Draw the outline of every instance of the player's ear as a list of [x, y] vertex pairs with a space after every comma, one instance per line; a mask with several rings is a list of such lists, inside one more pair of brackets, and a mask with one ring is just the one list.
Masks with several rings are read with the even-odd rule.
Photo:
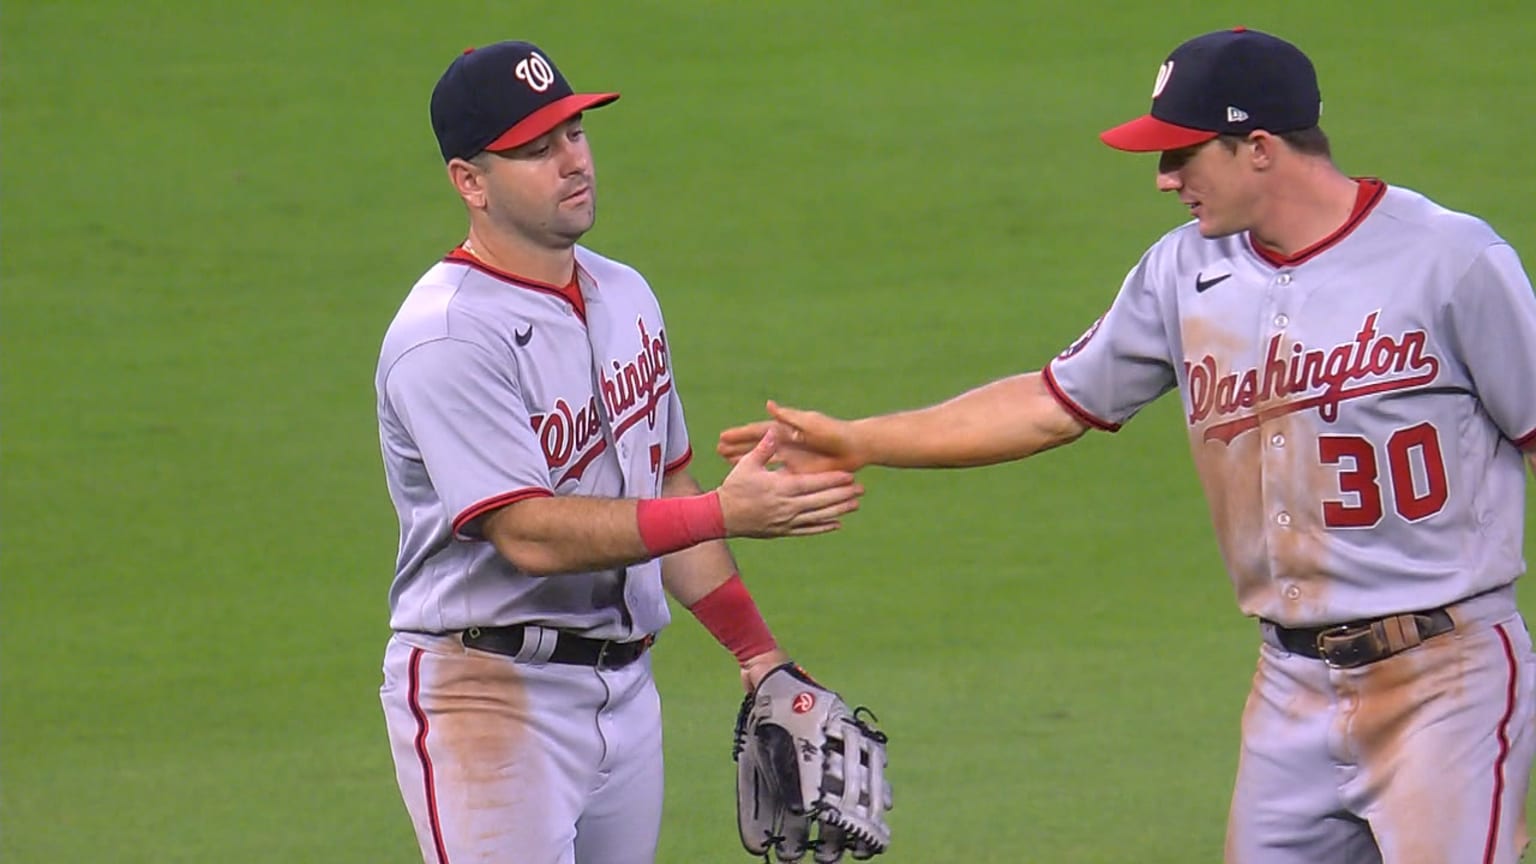
[[1255, 170], [1263, 171], [1271, 168], [1278, 150], [1283, 144], [1279, 138], [1264, 130], [1255, 130], [1249, 134], [1246, 141], [1250, 163]]
[[484, 208], [487, 193], [486, 184], [486, 171], [472, 161], [456, 157], [447, 162], [446, 170], [450, 181], [466, 205], [474, 209]]

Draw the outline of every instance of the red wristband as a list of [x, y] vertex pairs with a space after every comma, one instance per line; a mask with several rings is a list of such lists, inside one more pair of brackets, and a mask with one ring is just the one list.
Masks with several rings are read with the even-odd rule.
[[708, 631], [742, 663], [779, 647], [739, 574], [733, 574], [729, 579], [688, 608]]
[[723, 513], [717, 491], [701, 495], [639, 500], [637, 507], [637, 522], [641, 540], [652, 556], [659, 556], [685, 549], [705, 541], [724, 538], [726, 534]]

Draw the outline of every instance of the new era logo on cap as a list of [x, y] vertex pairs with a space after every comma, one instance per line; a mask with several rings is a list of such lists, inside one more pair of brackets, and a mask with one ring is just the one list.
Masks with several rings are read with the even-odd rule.
[[1320, 115], [1321, 99], [1312, 62], [1296, 46], [1269, 34], [1242, 28], [1205, 34], [1181, 44], [1159, 68], [1153, 90], [1153, 102], [1149, 114], [1101, 133], [1101, 140], [1115, 148], [1134, 151], [1174, 150], [1198, 144], [1223, 134], [1244, 135], [1259, 128], [1276, 134], [1314, 127]]
[[608, 104], [619, 98], [619, 93], [576, 93], [544, 51], [528, 42], [508, 41], [466, 51], [452, 62], [434, 87], [430, 104], [432, 124], [445, 162], [457, 158], [468, 159], [483, 151], [513, 149], [536, 139], [582, 111]]

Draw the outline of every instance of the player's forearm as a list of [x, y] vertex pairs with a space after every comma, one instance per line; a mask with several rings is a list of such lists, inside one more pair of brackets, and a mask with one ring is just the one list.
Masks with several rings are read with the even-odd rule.
[[[706, 542], [662, 557], [662, 580], [666, 591], [691, 612], [719, 643], [733, 654], [749, 679], [747, 683], [751, 686], [774, 666], [787, 660], [737, 571], [736, 562], [724, 540]], [[678, 471], [663, 478], [663, 497], [685, 497], [700, 494], [701, 488], [688, 472]]]
[[[723, 540], [725, 534], [724, 517], [717, 496], [708, 495], [688, 473], [679, 470], [663, 479], [662, 502], [571, 496], [535, 498], [510, 505], [488, 517], [484, 531], [502, 555], [525, 573], [536, 575], [582, 572], [623, 566], [663, 555], [663, 579], [670, 570], [677, 574], [667, 587], [682, 603], [691, 603], [718, 587], [735, 571], [735, 564]], [[669, 567], [667, 562], [675, 557], [680, 563]], [[683, 525], [671, 524], [682, 517]]]
[[980, 466], [1016, 460], [1078, 439], [1087, 429], [1050, 394], [1039, 372], [1000, 379], [928, 408], [858, 420], [854, 424], [860, 445], [870, 464], [907, 468], [947, 468]]
[[717, 588], [737, 571], [737, 566], [724, 540], [706, 542], [662, 557], [662, 577], [665, 590], [684, 606], [690, 606]]
[[684, 549], [725, 536], [724, 516], [716, 494], [670, 498], [666, 502], [569, 496], [534, 498], [509, 505], [488, 516], [483, 531], [500, 553], [524, 573], [543, 576], [620, 567]]
[[502, 555], [521, 571], [533, 575], [551, 575], [570, 572], [582, 572], [623, 566], [652, 557], [637, 530], [636, 500], [559, 496], [529, 499], [508, 506], [487, 517], [484, 533]]
[[[724, 539], [706, 542], [662, 557], [662, 574], [664, 589], [686, 607], [690, 607], [724, 583], [738, 568]], [[664, 478], [662, 493], [663, 497], [681, 497], [702, 494], [702, 487], [685, 471], [676, 471]]]

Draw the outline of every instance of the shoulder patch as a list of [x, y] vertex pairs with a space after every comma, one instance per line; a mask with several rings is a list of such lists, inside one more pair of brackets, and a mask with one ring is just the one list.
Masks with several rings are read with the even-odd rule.
[[1081, 351], [1096, 334], [1102, 323], [1104, 316], [1101, 315], [1082, 335], [1058, 355], [1058, 359], [1068, 359]]

